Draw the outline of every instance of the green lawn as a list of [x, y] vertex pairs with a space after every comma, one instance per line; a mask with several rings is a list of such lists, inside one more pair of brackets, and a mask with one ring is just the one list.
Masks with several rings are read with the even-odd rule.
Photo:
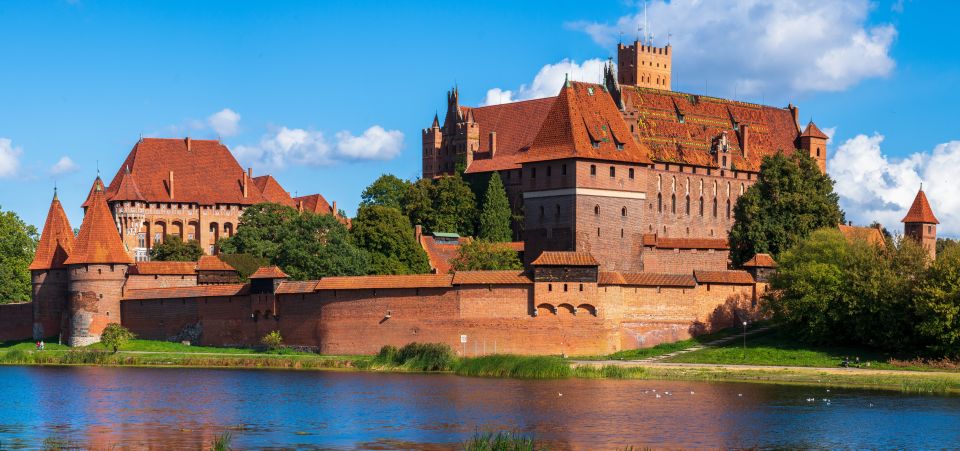
[[[648, 358], [667, 354], [734, 335], [744, 333], [742, 328], [733, 327], [731, 328], [723, 329], [713, 333], [701, 335], [690, 339], [669, 343], [664, 343], [648, 348], [644, 348], [620, 351], [609, 355], [601, 356], [591, 356], [575, 357], [576, 360], [640, 360]], [[749, 326], [747, 331], [763, 326], [763, 322], [758, 322]]]
[[784, 366], [822, 367], [830, 368], [839, 367], [843, 358], [848, 357], [852, 360], [859, 356], [863, 368], [884, 369], [927, 369], [929, 368], [894, 366], [887, 362], [895, 355], [871, 349], [836, 346], [816, 346], [800, 343], [785, 333], [772, 330], [762, 334], [747, 337], [745, 351], [741, 340], [736, 340], [714, 348], [707, 348], [665, 359], [665, 362], [682, 363], [733, 364]]

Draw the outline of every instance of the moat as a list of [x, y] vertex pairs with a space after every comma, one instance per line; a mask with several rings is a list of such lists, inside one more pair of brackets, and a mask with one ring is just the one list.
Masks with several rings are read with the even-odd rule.
[[516, 430], [533, 436], [555, 449], [615, 449], [633, 445], [663, 448], [947, 448], [960, 442], [960, 396], [912, 395], [892, 392], [754, 384], [622, 380], [521, 380], [470, 378], [447, 375], [379, 374], [335, 372], [75, 367], [9, 367], [0, 368], [0, 449], [35, 449], [50, 441], [88, 448], [205, 449], [220, 434], [230, 429], [234, 449], [283, 448], [388, 449], [443, 449], [455, 447], [479, 430]]

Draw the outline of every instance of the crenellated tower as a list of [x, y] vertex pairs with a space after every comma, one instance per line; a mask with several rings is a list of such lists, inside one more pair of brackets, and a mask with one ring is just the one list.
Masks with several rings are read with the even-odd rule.
[[423, 171], [423, 178], [429, 178], [453, 174], [460, 168], [464, 168], [472, 161], [474, 153], [480, 149], [480, 127], [474, 117], [472, 108], [459, 106], [459, 91], [455, 86], [447, 94], [447, 109], [443, 125], [439, 125], [439, 118], [435, 115], [434, 121], [430, 128], [422, 129]]
[[936, 259], [937, 225], [939, 222], [932, 211], [926, 196], [921, 187], [914, 200], [907, 214], [902, 220], [904, 224], [904, 234], [919, 243], [929, 254], [931, 261]]
[[75, 236], [55, 190], [54, 194], [36, 251], [34, 259], [29, 267], [31, 272], [33, 315], [33, 339], [38, 340], [57, 336], [61, 333], [66, 319], [68, 291], [68, 271], [65, 263], [74, 246]]
[[670, 44], [660, 47], [638, 40], [630, 45], [618, 44], [618, 79], [620, 84], [667, 90], [671, 90], [672, 53]]
[[120, 303], [129, 263], [133, 263], [122, 242], [106, 199], [105, 187], [98, 176], [85, 203], [86, 212], [74, 245], [64, 263], [68, 271], [68, 312], [67, 343], [71, 346], [82, 346], [98, 342], [103, 331], [109, 323], [121, 323]]

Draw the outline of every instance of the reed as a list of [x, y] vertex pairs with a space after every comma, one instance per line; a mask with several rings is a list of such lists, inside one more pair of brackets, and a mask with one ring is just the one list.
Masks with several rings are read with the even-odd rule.
[[547, 450], [545, 446], [540, 446], [531, 438], [518, 433], [510, 432], [484, 433], [477, 432], [472, 438], [463, 443], [461, 448], [465, 451], [524, 451]]
[[548, 356], [489, 355], [485, 356], [461, 359], [455, 371], [457, 375], [487, 377], [504, 377], [538, 379], [557, 379], [568, 378], [573, 374], [568, 362], [560, 357]]

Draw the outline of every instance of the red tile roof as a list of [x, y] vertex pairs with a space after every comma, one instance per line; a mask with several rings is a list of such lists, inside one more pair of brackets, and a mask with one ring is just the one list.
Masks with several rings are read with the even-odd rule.
[[741, 266], [748, 267], [773, 268], [777, 267], [777, 264], [772, 257], [768, 254], [764, 253], [760, 253], [755, 255]]
[[266, 201], [275, 203], [291, 207], [297, 207], [294, 201], [291, 197], [273, 177], [269, 175], [263, 175], [252, 179], [252, 183], [260, 192], [263, 197]]
[[[242, 187], [244, 172], [226, 146], [215, 140], [196, 140], [188, 139], [143, 138], [132, 149], [107, 190], [107, 196], [110, 201], [133, 200], [145, 200], [149, 202], [184, 202], [204, 205], [225, 204], [248, 205], [267, 201], [258, 189], [248, 189], [248, 196], [244, 198]], [[120, 190], [124, 177], [130, 178], [140, 195], [135, 194], [129, 189]], [[172, 197], [170, 192], [169, 179], [170, 170], [174, 175]], [[132, 199], [141, 195], [144, 199]]]
[[922, 188], [917, 194], [907, 214], [902, 220], [902, 222], [907, 223], [939, 224], [939, 222], [933, 213], [926, 196]]
[[839, 224], [838, 228], [847, 240], [864, 240], [871, 244], [885, 246], [886, 241], [880, 228], [874, 227], [862, 227]]
[[671, 274], [649, 273], [628, 273], [622, 274], [624, 281], [624, 285], [637, 286], [684, 287], [692, 287], [696, 286], [696, 282], [693, 276], [689, 274]]
[[267, 266], [258, 268], [254, 273], [249, 276], [249, 279], [285, 279], [290, 277], [285, 273], [277, 266]]
[[621, 273], [617, 272], [605, 272], [601, 271], [599, 274], [598, 284], [603, 285], [622, 285], [626, 283]]
[[195, 298], [202, 297], [214, 297], [237, 296], [245, 295], [249, 293], [249, 285], [245, 284], [226, 284], [224, 285], [202, 285], [187, 287], [179, 287], [161, 288], [126, 290], [123, 297], [124, 301], [159, 299]]
[[682, 238], [660, 237], [656, 234], [643, 234], [642, 239], [644, 246], [668, 249], [704, 249], [729, 250], [729, 243], [726, 239], [718, 238]]
[[743, 285], [750, 285], [754, 284], [754, 279], [747, 271], [731, 270], [729, 271], [694, 271], [694, 276], [698, 283], [703, 284], [720, 284]]
[[823, 133], [811, 120], [803, 132], [800, 136], [803, 137], [810, 137], [824, 139], [829, 139], [829, 136]]
[[458, 238], [456, 244], [450, 244], [438, 242], [434, 236], [424, 234], [420, 236], [420, 244], [428, 256], [429, 264], [436, 274], [446, 274], [451, 272], [452, 268], [451, 261], [458, 255], [460, 246], [469, 242], [469, 238], [462, 237]]
[[525, 242], [523, 241], [517, 241], [519, 242], [515, 242], [503, 243], [505, 246], [517, 252], [524, 252], [525, 246]]
[[130, 268], [128, 274], [135, 275], [192, 275], [196, 274], [197, 262], [154, 261], [148, 262], [138, 262]]
[[88, 201], [89, 205], [86, 212], [75, 243], [65, 264], [98, 264], [121, 263], [134, 263], [125, 250], [118, 230], [106, 201], [106, 197], [103, 186], [98, 177]]
[[539, 257], [532, 262], [532, 265], [541, 266], [599, 266], [598, 262], [590, 253], [582, 252], [552, 251], [543, 251]]
[[29, 267], [30, 270], [40, 270], [64, 268], [64, 263], [73, 247], [75, 242], [75, 238], [72, 228], [59, 200], [55, 194], [50, 206], [42, 232], [36, 249], [34, 258]]
[[[480, 149], [474, 153], [474, 160], [465, 172], [474, 173], [519, 168], [519, 159], [521, 152], [528, 149], [541, 127], [556, 97], [546, 98], [473, 108], [461, 107], [462, 110], [471, 111], [480, 128]], [[490, 132], [495, 132], [497, 151], [494, 157], [490, 157]]]
[[197, 270], [202, 271], [236, 271], [236, 269], [219, 258], [219, 256], [213, 255], [202, 255], [197, 264]]
[[300, 294], [315, 292], [318, 281], [316, 280], [312, 280], [308, 281], [284, 281], [280, 283], [275, 292], [275, 294]]
[[337, 220], [349, 228], [352, 221], [348, 218], [340, 216], [338, 212], [334, 211], [332, 207], [322, 195], [318, 194], [314, 194], [310, 195], [296, 197], [292, 199], [294, 203], [294, 208], [300, 208], [302, 205], [302, 210], [316, 214], [334, 214]]
[[533, 282], [526, 272], [521, 270], [503, 270], [501, 271], [460, 271], [453, 274], [452, 285], [480, 284], [489, 285], [497, 285], [528, 284]]
[[326, 277], [321, 279], [315, 288], [318, 290], [378, 289], [425, 288], [434, 288], [451, 287], [453, 275], [449, 274], [430, 274], [428, 275], [393, 275], [371, 276]]
[[102, 180], [98, 174], [89, 192], [87, 197], [81, 206], [86, 209], [90, 206], [93, 198], [94, 192], [98, 190], [98, 186], [101, 191], [106, 189], [104, 184]]
[[130, 175], [127, 168], [124, 168], [124, 171], [119, 175], [120, 179], [115, 193], [113, 197], [119, 200], [146, 201], [146, 197], [142, 193], [137, 185], [134, 177]]
[[521, 158], [522, 162], [542, 161], [569, 158], [584, 158], [641, 163], [650, 163], [649, 150], [632, 138], [630, 130], [622, 118], [621, 112], [603, 86], [578, 82], [568, 82], [561, 90], [535, 139], [528, 150]]

